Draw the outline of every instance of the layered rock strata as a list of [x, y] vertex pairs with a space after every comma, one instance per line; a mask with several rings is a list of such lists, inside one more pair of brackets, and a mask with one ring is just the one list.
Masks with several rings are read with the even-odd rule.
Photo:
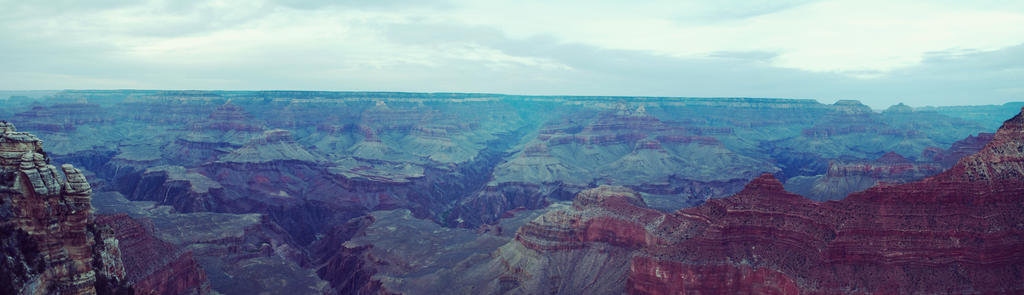
[[790, 178], [785, 184], [787, 189], [805, 196], [811, 199], [821, 201], [842, 199], [851, 193], [861, 191], [881, 183], [902, 183], [919, 180], [943, 171], [942, 163], [930, 162], [917, 162], [909, 160], [895, 153], [890, 152], [877, 159], [869, 161], [850, 161], [834, 160], [830, 162], [826, 174], [817, 176]]
[[788, 190], [802, 195], [811, 199], [821, 201], [842, 199], [851, 193], [861, 191], [881, 183], [895, 184], [916, 181], [939, 173], [954, 166], [959, 159], [975, 153], [982, 149], [993, 137], [994, 133], [981, 133], [976, 136], [969, 136], [964, 139], [953, 143], [949, 149], [929, 148], [924, 150], [920, 158], [916, 161], [908, 159], [894, 152], [890, 152], [877, 159], [868, 161], [862, 160], [831, 160], [825, 174], [813, 176], [799, 176], [788, 179], [785, 185]]
[[145, 220], [140, 221], [122, 214], [100, 216], [96, 218], [96, 223], [108, 226], [112, 229], [120, 243], [120, 247], [124, 258], [124, 266], [127, 273], [125, 280], [132, 284], [138, 294], [210, 294], [210, 286], [205, 272], [199, 265], [190, 251], [185, 251], [169, 243], [154, 237], [151, 223], [147, 224]]
[[95, 227], [92, 222], [91, 187], [80, 171], [65, 163], [59, 170], [51, 164], [42, 147], [42, 141], [29, 133], [17, 132], [12, 123], [0, 122], [0, 218], [0, 230], [6, 254], [0, 279], [0, 287], [5, 294], [95, 294], [99, 291], [106, 292], [124, 287], [118, 283], [125, 275], [117, 247], [117, 242], [101, 229]]
[[567, 118], [553, 120], [545, 124], [534, 138], [508, 160], [495, 167], [492, 180], [479, 192], [463, 201], [455, 211], [469, 226], [495, 222], [503, 212], [521, 207], [533, 209], [540, 208], [552, 201], [571, 199], [574, 194], [584, 189], [603, 184], [626, 186], [645, 193], [671, 195], [680, 203], [699, 203], [712, 197], [723, 197], [738, 191], [745, 182], [761, 173], [778, 171], [770, 163], [735, 153], [716, 138], [707, 135], [730, 136], [733, 129], [674, 125], [648, 114], [644, 106], [629, 108], [623, 105], [612, 111], [571, 113]]
[[[816, 202], [785, 191], [781, 183], [768, 173], [756, 179], [736, 195], [668, 214], [646, 208], [630, 190], [599, 188], [579, 194], [572, 209], [550, 212], [520, 229], [515, 240], [498, 253], [494, 264], [504, 266], [500, 276], [510, 278], [509, 291], [531, 293], [540, 284], [564, 292], [654, 294], [707, 293], [816, 294], [871, 293], [1024, 293], [1024, 282], [1020, 278], [1024, 259], [1024, 171], [1024, 113], [1005, 122], [984, 149], [959, 161], [952, 169], [919, 182], [878, 186], [852, 195], [840, 201]], [[525, 259], [541, 262], [595, 249], [624, 249], [629, 262], [624, 264], [612, 257], [586, 256], [601, 259], [595, 268], [574, 268], [557, 274], [545, 273], [521, 262]], [[572, 283], [591, 276], [596, 272], [624, 272], [627, 280], [600, 290], [589, 289], [589, 285]]]

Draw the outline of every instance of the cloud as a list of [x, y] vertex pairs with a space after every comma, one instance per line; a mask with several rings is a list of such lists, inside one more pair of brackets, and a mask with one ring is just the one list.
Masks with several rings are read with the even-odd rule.
[[719, 58], [734, 59], [746, 60], [755, 61], [760, 61], [765, 62], [770, 61], [780, 54], [776, 52], [764, 51], [717, 51], [709, 54], [709, 57]]
[[318, 9], [335, 6], [348, 7], [367, 9], [384, 9], [407, 8], [411, 6], [418, 7], [441, 8], [450, 8], [452, 4], [447, 1], [441, 0], [339, 0], [275, 0], [274, 3], [297, 9]]
[[509, 3], [460, 0], [436, 1], [239, 1], [104, 1], [92, 6], [69, 0], [45, 3], [1, 1], [0, 39], [0, 89], [123, 88], [198, 89], [288, 89], [495, 92], [529, 94], [792, 97], [822, 100], [859, 99], [879, 109], [900, 101], [913, 105], [997, 103], [1023, 99], [1024, 6], [1000, 2], [971, 7], [959, 2], [862, 3], [848, 0], [764, 2], [649, 1], [626, 4], [586, 1], [548, 1], [526, 0]]
[[[394, 42], [423, 47], [464, 42], [487, 46], [509, 55], [548, 61], [573, 70], [560, 73], [563, 78], [552, 82], [560, 83], [562, 91], [554, 94], [611, 95], [710, 96], [779, 97], [813, 98], [828, 102], [840, 99], [858, 99], [879, 109], [902, 101], [915, 105], [942, 105], [970, 103], [998, 103], [1015, 98], [1007, 95], [1018, 93], [1024, 79], [1021, 69], [1024, 62], [1024, 44], [999, 50], [933, 53], [919, 64], [888, 73], [863, 71], [859, 74], [818, 72], [772, 66], [766, 62], [777, 56], [774, 52], [755, 51], [749, 52], [716, 51], [707, 57], [673, 57], [641, 51], [608, 49], [576, 43], [570, 43], [545, 35], [519, 39], [508, 37], [495, 28], [476, 26], [459, 27], [448, 24], [412, 23], [389, 26], [385, 33]], [[530, 85], [541, 85], [544, 81], [532, 81], [526, 85], [517, 85], [512, 92], [538, 94]], [[544, 90], [554, 85], [545, 85]]]
[[691, 22], [695, 20], [716, 22], [725, 21], [733, 21], [766, 15], [780, 12], [818, 1], [820, 0], [728, 0], [724, 1], [712, 1], [708, 8], [692, 13], [680, 16], [680, 20], [686, 22]]

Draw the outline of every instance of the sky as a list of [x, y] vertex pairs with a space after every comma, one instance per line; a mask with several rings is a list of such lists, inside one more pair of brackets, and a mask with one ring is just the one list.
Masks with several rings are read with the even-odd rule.
[[272, 0], [174, 1], [168, 0], [0, 1], [0, 89], [190, 89], [475, 92], [538, 95], [588, 95], [812, 98], [828, 104], [840, 99], [855, 99], [878, 109], [901, 102], [914, 106], [995, 104], [1024, 100], [1024, 1], [924, 1], [826, 0], [612, 1], [312, 0]]

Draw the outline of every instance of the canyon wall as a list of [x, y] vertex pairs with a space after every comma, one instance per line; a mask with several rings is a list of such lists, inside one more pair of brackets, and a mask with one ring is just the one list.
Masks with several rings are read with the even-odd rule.
[[[583, 201], [577, 210], [598, 215], [627, 210], [597, 219], [571, 212], [526, 226], [515, 243], [499, 247], [467, 247], [503, 258], [502, 262], [463, 265], [480, 274], [501, 273], [508, 264], [518, 267], [516, 272], [488, 278], [456, 275], [456, 266], [425, 267], [416, 273], [439, 273], [444, 282], [466, 282], [467, 292], [627, 290], [627, 269], [600, 267], [603, 257], [634, 257], [638, 246], [665, 239], [647, 224], [659, 216], [685, 224], [671, 212], [737, 194], [764, 172], [788, 183], [802, 177], [823, 177], [807, 186], [836, 198], [880, 183], [911, 182], [936, 174], [988, 142], [985, 134], [954, 144], [965, 136], [988, 130], [973, 122], [980, 113], [959, 120], [934, 111], [897, 106], [879, 113], [853, 100], [824, 105], [812, 100], [746, 98], [540, 97], [484, 94], [262, 91], [64, 91], [40, 101], [5, 101], [3, 112], [49, 142], [43, 158], [75, 164], [101, 194], [91, 199], [116, 217], [104, 217], [94, 232], [104, 234], [99, 240], [120, 240], [125, 247], [102, 247], [128, 261], [138, 258], [153, 264], [133, 263], [131, 267], [151, 276], [182, 279], [182, 285], [151, 282], [141, 276], [118, 280], [159, 292], [243, 294], [263, 290], [290, 290], [297, 295], [355, 291], [392, 292], [427, 288], [427, 277], [411, 277], [394, 266], [417, 255], [397, 255], [379, 259], [387, 239], [377, 227], [361, 238], [347, 229], [368, 216], [379, 216], [374, 225], [393, 224], [377, 212], [408, 212], [412, 219], [431, 223], [440, 237], [450, 230], [486, 237], [497, 231], [510, 240], [522, 223], [508, 222], [520, 215], [563, 210], [559, 205], [592, 188], [622, 186], [633, 192], [623, 201]], [[731, 272], [771, 278], [778, 276], [753, 266]], [[554, 261], [524, 252], [564, 251]], [[580, 270], [587, 275], [570, 279], [562, 273]], [[621, 279], [587, 285], [589, 281], [613, 276]], [[537, 265], [548, 265], [556, 271], [539, 274]], [[31, 169], [56, 171], [59, 179], [62, 170], [36, 165]], [[566, 264], [600, 268], [593, 273]], [[615, 260], [615, 265], [632, 264], [632, 260]], [[990, 174], [971, 170], [976, 179]], [[583, 222], [585, 229], [562, 223]], [[167, 257], [153, 256], [158, 247]], [[11, 243], [9, 249], [31, 245]], [[166, 265], [169, 272], [152, 271]]]
[[[0, 294], [209, 294], [209, 288], [201, 288], [206, 279], [189, 254], [167, 256], [176, 249], [156, 239], [135, 221], [125, 216], [94, 216], [92, 204], [92, 188], [81, 171], [68, 164], [63, 164], [60, 170], [50, 164], [50, 159], [42, 147], [42, 141], [29, 133], [17, 132], [12, 123], [0, 122], [0, 201], [2, 220], [0, 231], [6, 258], [0, 268]], [[179, 262], [161, 263], [167, 257]]]
[[70, 165], [63, 165], [60, 170], [53, 166], [42, 147], [42, 141], [29, 133], [18, 132], [13, 124], [0, 121], [0, 214], [3, 218], [0, 224], [0, 232], [6, 255], [0, 271], [0, 287], [5, 294], [91, 294], [116, 292], [120, 290], [130, 290], [121, 282], [126, 275], [116, 239], [92, 222], [91, 187], [81, 172]]
[[[838, 201], [816, 202], [786, 191], [778, 179], [767, 173], [750, 182], [742, 191], [730, 197], [711, 200], [703, 205], [668, 214], [647, 208], [633, 190], [606, 186], [577, 194], [572, 208], [549, 212], [517, 231], [516, 240], [501, 249], [490, 264], [495, 276], [507, 278], [508, 291], [528, 293], [543, 285], [563, 292], [617, 294], [742, 293], [774, 294], [909, 293], [1016, 293], [1024, 291], [1024, 281], [1020, 280], [1024, 258], [1024, 211], [1024, 113], [1006, 121], [986, 146], [976, 153], [962, 159], [950, 170], [917, 182], [877, 186]], [[564, 257], [585, 257], [599, 261], [572, 260], [570, 265], [590, 264], [594, 266], [551, 274], [544, 267], [530, 268], [535, 263], [563, 261]], [[594, 276], [594, 272], [623, 273], [628, 280], [593, 290], [590, 285], [573, 283]], [[492, 281], [477, 283], [484, 290], [494, 290]], [[611, 257], [584, 253], [622, 253]]]

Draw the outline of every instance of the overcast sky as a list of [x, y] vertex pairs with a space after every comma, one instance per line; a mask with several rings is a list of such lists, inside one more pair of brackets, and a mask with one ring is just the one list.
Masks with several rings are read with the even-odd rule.
[[605, 1], [317, 0], [140, 1], [136, 0], [52, 1], [0, 0], [0, 89], [249, 89], [360, 90], [577, 95], [710, 96], [813, 98], [828, 104], [838, 99], [857, 99], [878, 109], [901, 101], [914, 106], [936, 105], [993, 104], [1024, 100], [1024, 1], [802, 1]]

